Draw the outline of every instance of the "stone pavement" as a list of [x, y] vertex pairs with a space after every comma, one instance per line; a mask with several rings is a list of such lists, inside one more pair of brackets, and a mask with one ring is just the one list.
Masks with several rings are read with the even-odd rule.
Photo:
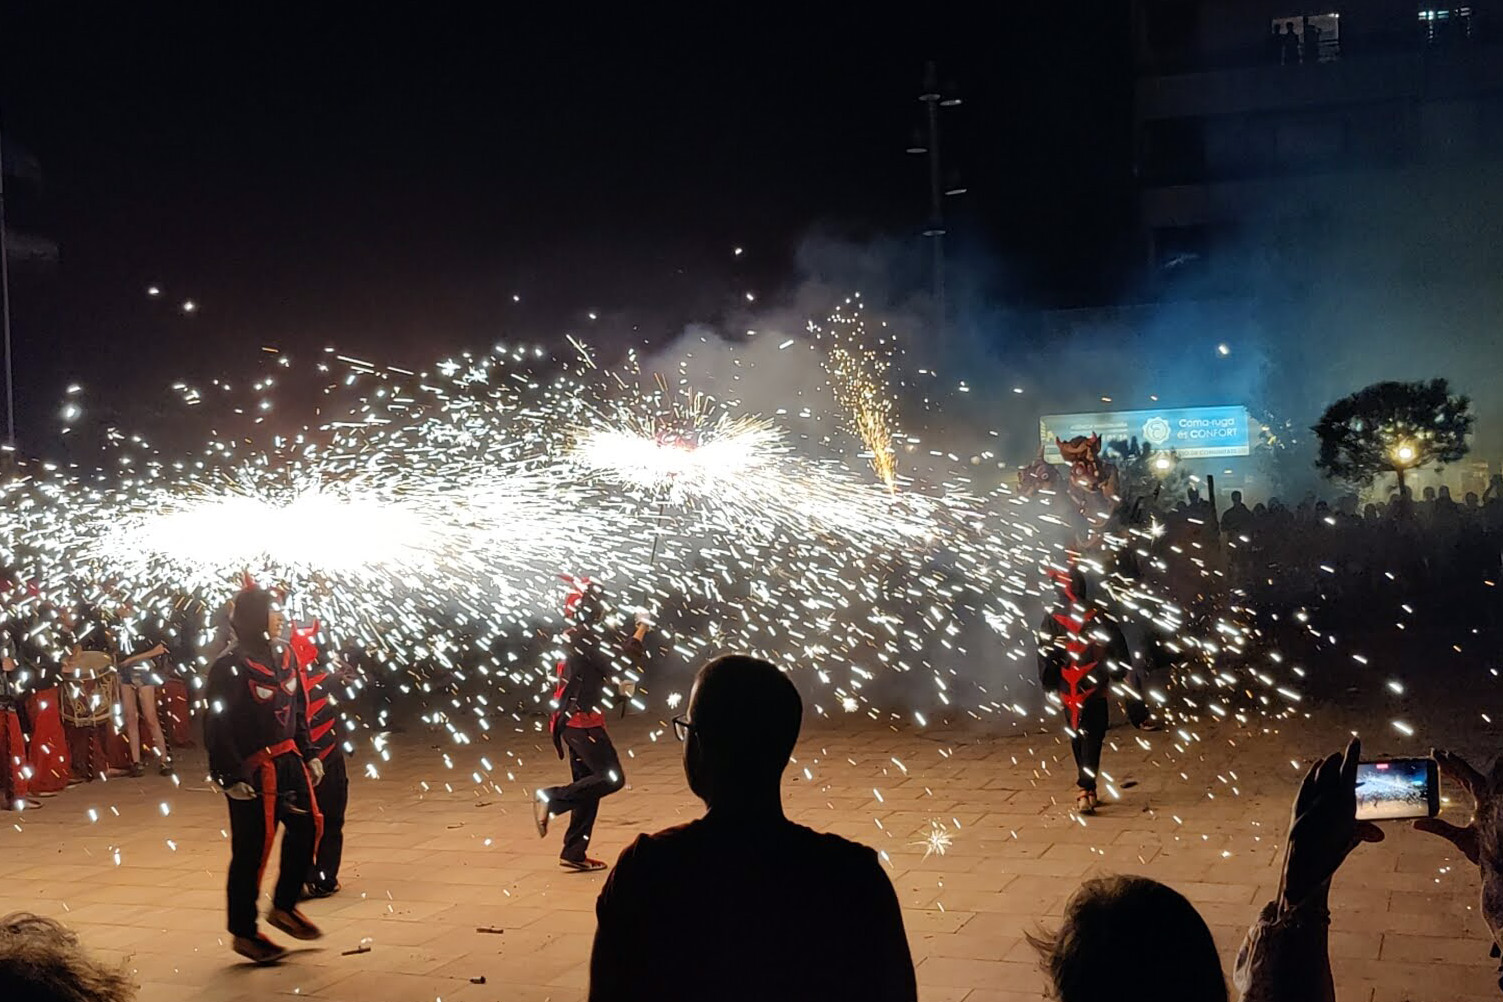
[[[197, 779], [201, 762], [185, 760], [182, 787], [156, 777], [71, 788], [34, 813], [4, 815], [0, 835], [0, 913], [24, 908], [55, 916], [76, 929], [90, 947], [129, 964], [149, 1001], [269, 999], [287, 994], [351, 1002], [526, 1002], [583, 998], [599, 876], [558, 872], [556, 841], [538, 842], [528, 813], [528, 792], [566, 772], [530, 725], [481, 747], [439, 746], [436, 738], [409, 733], [392, 740], [390, 761], [356, 758], [353, 773], [375, 761], [381, 777], [353, 780], [343, 893], [306, 907], [328, 935], [275, 969], [240, 964], [224, 942], [222, 883], [228, 849], [222, 798]], [[1306, 758], [1341, 746], [1346, 731], [1326, 713], [1312, 721], [1245, 729], [1228, 724], [1150, 736], [1151, 751], [1129, 729], [1113, 729], [1104, 765], [1122, 798], [1085, 821], [1070, 812], [1069, 748], [1051, 734], [1003, 734], [978, 724], [918, 731], [903, 722], [858, 717], [809, 723], [785, 788], [790, 817], [882, 849], [902, 902], [923, 998], [931, 1002], [1022, 1002], [1040, 999], [1042, 980], [1022, 934], [1057, 917], [1065, 898], [1085, 875], [1107, 872], [1141, 872], [1177, 886], [1202, 910], [1229, 965], [1246, 926], [1274, 892], [1288, 802]], [[1477, 874], [1440, 842], [1391, 824], [1387, 844], [1360, 848], [1335, 881], [1331, 946], [1341, 1002], [1497, 1002], [1497, 976], [1477, 908]], [[604, 802], [596, 852], [610, 860], [634, 834], [691, 819], [700, 809], [685, 787], [672, 734], [640, 718], [614, 725], [631, 787]], [[924, 838], [938, 822], [953, 839], [944, 854], [925, 855]], [[1151, 950], [1174, 950], [1149, 930], [1123, 930]], [[789, 922], [797, 922], [796, 898], [790, 893]]]

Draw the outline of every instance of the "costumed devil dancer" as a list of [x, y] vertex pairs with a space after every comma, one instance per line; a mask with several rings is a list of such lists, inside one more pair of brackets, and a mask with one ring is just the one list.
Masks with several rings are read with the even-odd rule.
[[535, 794], [534, 817], [539, 837], [546, 837], [551, 816], [570, 813], [559, 865], [570, 871], [589, 872], [606, 869], [607, 864], [587, 853], [601, 798], [622, 789], [625, 780], [619, 757], [606, 730], [603, 710], [609, 705], [607, 691], [632, 658], [640, 656], [647, 627], [639, 624], [634, 635], [622, 638], [606, 621], [607, 609], [603, 588], [591, 579], [564, 578], [575, 586], [565, 602], [565, 617], [571, 624], [562, 635], [564, 659], [558, 663], [559, 682], [554, 695], [555, 709], [549, 722], [553, 743], [561, 760], [567, 754], [573, 781], [567, 785], [540, 789]]
[[266, 921], [297, 939], [312, 940], [323, 933], [296, 908], [304, 882], [314, 859], [322, 823], [314, 790], [324, 771], [310, 737], [302, 687], [291, 648], [272, 639], [280, 634], [283, 619], [268, 591], [257, 587], [247, 574], [232, 613], [235, 644], [211, 665], [206, 688], [205, 740], [211, 773], [227, 798], [231, 835], [231, 859], [227, 882], [228, 929], [236, 952], [259, 964], [273, 963], [288, 952], [258, 930], [258, 903], [261, 881], [279, 822], [284, 828], [278, 877]]
[[1086, 576], [1078, 564], [1066, 571], [1050, 570], [1059, 591], [1057, 603], [1045, 616], [1039, 631], [1038, 661], [1040, 681], [1047, 690], [1056, 691], [1068, 717], [1073, 755], [1077, 769], [1076, 809], [1083, 814], [1093, 814], [1098, 805], [1097, 780], [1109, 714], [1108, 691], [1113, 675], [1123, 675], [1131, 668], [1131, 655], [1122, 631], [1089, 596]]
[[315, 619], [309, 627], [291, 627], [290, 643], [303, 689], [310, 740], [317, 758], [322, 764], [323, 778], [315, 787], [316, 799], [323, 825], [314, 860], [307, 877], [304, 895], [311, 898], [328, 897], [341, 889], [338, 877], [342, 856], [344, 823], [348, 801], [349, 786], [344, 749], [341, 744], [338, 707], [350, 681], [347, 676], [318, 661], [319, 652], [314, 642], [322, 624]]
[[[1108, 568], [1115, 568], [1117, 575], [1135, 577], [1136, 558], [1130, 550], [1110, 545], [1109, 535], [1128, 532], [1131, 525], [1141, 521], [1141, 499], [1129, 504], [1121, 496], [1121, 482], [1117, 466], [1100, 458], [1102, 440], [1099, 433], [1065, 440], [1054, 438], [1061, 457], [1070, 465], [1067, 477], [1045, 459], [1042, 444], [1034, 461], [1018, 472], [1019, 491], [1025, 498], [1041, 492], [1065, 495], [1071, 503], [1064, 513], [1073, 520], [1074, 539], [1069, 559], [1072, 568], [1086, 551], [1097, 554]], [[1124, 701], [1129, 720], [1138, 730], [1160, 731], [1144, 699], [1147, 664], [1129, 658], [1125, 667]], [[1155, 665], [1161, 660], [1162, 644], [1154, 634], [1146, 634], [1140, 654]], [[1104, 615], [1102, 602], [1094, 603], [1098, 615]]]

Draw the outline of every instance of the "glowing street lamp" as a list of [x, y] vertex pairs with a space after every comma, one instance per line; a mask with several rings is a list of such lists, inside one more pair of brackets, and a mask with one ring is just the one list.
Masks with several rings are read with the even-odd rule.
[[1400, 439], [1390, 447], [1389, 454], [1397, 479], [1400, 510], [1407, 510], [1408, 502], [1408, 495], [1405, 483], [1407, 470], [1415, 465], [1419, 459], [1419, 450], [1412, 440]]

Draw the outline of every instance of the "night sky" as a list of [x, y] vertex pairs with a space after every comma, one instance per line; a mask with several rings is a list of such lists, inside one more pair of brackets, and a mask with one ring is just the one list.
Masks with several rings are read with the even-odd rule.
[[[6, 179], [10, 225], [58, 244], [58, 261], [43, 267], [16, 262], [12, 277], [22, 437], [49, 427], [64, 380], [119, 382], [125, 392], [156, 394], [175, 378], [235, 372], [265, 342], [303, 350], [330, 344], [411, 363], [506, 336], [550, 341], [599, 312], [596, 337], [668, 338], [689, 321], [713, 321], [746, 290], [772, 300], [795, 280], [794, 252], [811, 233], [916, 241], [927, 208], [926, 163], [905, 153], [920, 123], [924, 60], [934, 59], [965, 105], [945, 115], [946, 168], [969, 193], [948, 203], [956, 251], [989, 262], [989, 292], [1010, 306], [1104, 302], [1120, 290], [1122, 246], [1131, 218], [1129, 34], [1126, 13], [1088, 20], [1043, 11], [947, 17], [916, 6], [889, 22], [747, 8], [704, 19], [605, 18], [575, 7], [549, 21], [356, 7], [248, 5], [232, 18], [206, 5], [6, 4], [0, 7], [0, 114], [9, 165], [33, 157], [35, 176]], [[174, 307], [190, 297], [200, 309], [186, 318]]]

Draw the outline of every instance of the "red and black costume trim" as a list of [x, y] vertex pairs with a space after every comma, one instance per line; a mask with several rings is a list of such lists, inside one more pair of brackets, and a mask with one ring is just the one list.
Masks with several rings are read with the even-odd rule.
[[247, 589], [236, 597], [235, 615], [236, 644], [210, 667], [206, 689], [205, 737], [211, 774], [226, 791], [244, 782], [255, 794], [249, 799], [227, 798], [231, 829], [232, 857], [227, 885], [228, 929], [234, 936], [253, 937], [257, 934], [256, 902], [279, 822], [284, 828], [279, 876], [273, 895], [273, 906], [288, 911], [296, 906], [322, 832], [322, 818], [306, 763], [315, 757], [307, 720], [305, 694], [291, 647], [266, 638], [271, 596], [258, 589]]

